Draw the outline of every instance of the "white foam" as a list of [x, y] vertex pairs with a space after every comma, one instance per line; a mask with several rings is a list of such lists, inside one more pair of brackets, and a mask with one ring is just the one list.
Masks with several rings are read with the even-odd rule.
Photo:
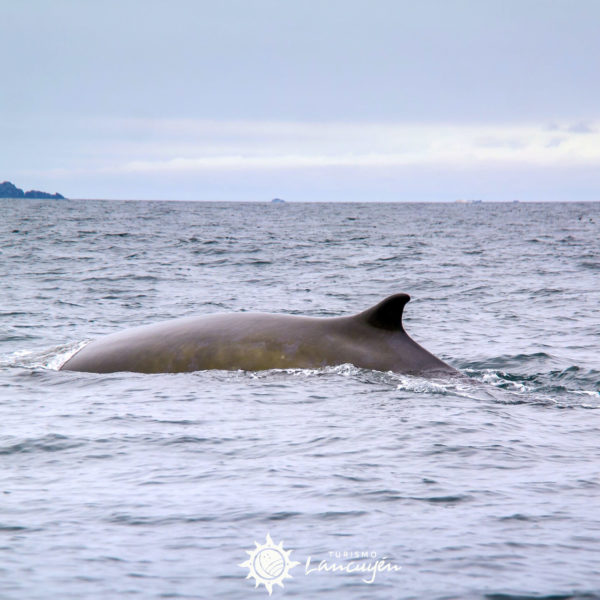
[[89, 342], [89, 340], [85, 340], [42, 350], [19, 350], [0, 357], [0, 367], [19, 367], [31, 369], [39, 368], [58, 371], [64, 363]]

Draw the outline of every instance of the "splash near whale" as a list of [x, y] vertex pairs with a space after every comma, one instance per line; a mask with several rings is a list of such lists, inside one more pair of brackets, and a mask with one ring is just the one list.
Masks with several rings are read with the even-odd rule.
[[322, 318], [263, 313], [232, 313], [183, 318], [124, 330], [90, 342], [67, 361], [60, 370], [102, 373], [126, 371], [144, 373], [172, 373], [214, 369], [255, 371], [271, 369], [318, 368], [349, 363], [361, 368], [417, 375], [455, 375], [457, 371], [419, 345], [405, 332], [402, 322], [403, 309], [411, 296], [401, 293], [390, 296], [375, 306], [353, 316]]

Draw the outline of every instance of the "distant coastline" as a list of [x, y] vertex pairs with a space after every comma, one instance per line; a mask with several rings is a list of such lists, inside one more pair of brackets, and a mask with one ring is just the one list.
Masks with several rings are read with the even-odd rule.
[[51, 194], [46, 192], [36, 190], [32, 190], [25, 192], [21, 189], [17, 187], [12, 183], [8, 181], [0, 182], [0, 198], [20, 198], [43, 199], [66, 199], [64, 196], [58, 193]]

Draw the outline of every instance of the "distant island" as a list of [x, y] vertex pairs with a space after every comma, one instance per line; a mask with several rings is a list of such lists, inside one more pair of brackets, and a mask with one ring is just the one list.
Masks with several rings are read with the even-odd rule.
[[284, 200], [280, 198], [274, 198], [270, 201], [273, 203], [285, 203], [285, 200]]
[[44, 199], [65, 199], [65, 197], [58, 193], [52, 194], [36, 190], [32, 190], [25, 192], [21, 189], [17, 187], [12, 183], [8, 181], [0, 182], [0, 198], [21, 198]]

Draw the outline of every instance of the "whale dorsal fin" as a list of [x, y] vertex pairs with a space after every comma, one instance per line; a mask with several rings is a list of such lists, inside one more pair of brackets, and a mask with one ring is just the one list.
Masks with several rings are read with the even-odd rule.
[[376, 305], [357, 315], [357, 317], [365, 321], [370, 325], [377, 328], [393, 331], [404, 331], [402, 321], [403, 307], [410, 301], [410, 296], [404, 293], [400, 293], [388, 297]]

